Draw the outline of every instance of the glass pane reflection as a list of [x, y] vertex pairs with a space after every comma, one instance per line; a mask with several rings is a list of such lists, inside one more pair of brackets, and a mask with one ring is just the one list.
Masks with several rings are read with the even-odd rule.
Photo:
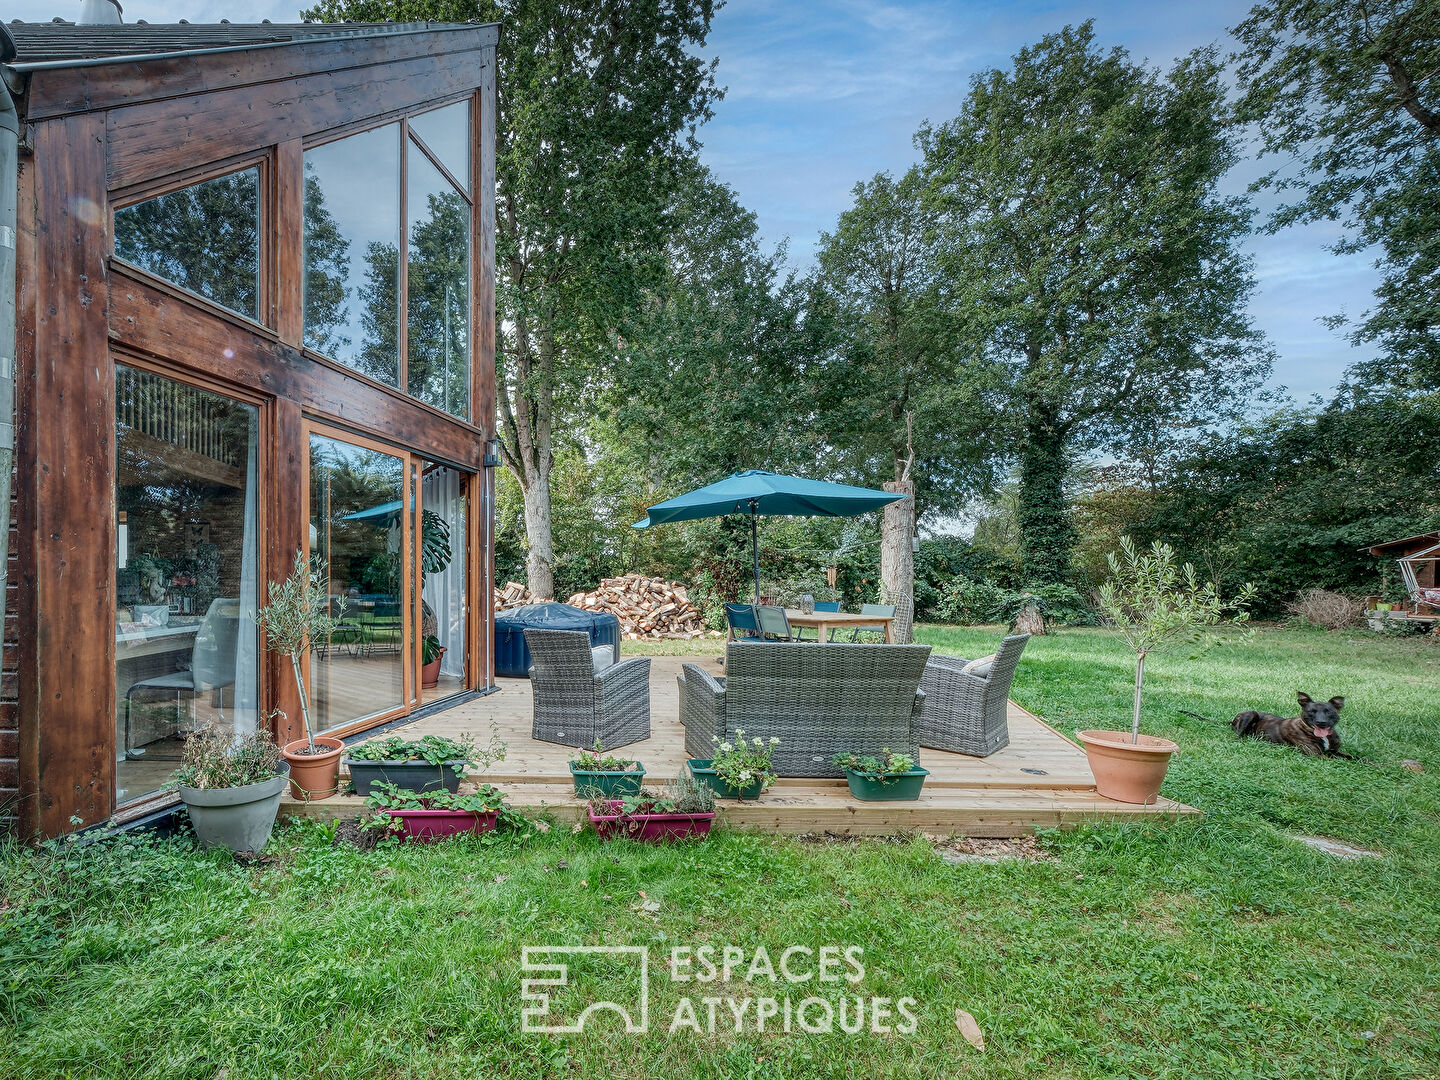
[[449, 183], [417, 146], [409, 147], [408, 236], [408, 388], [410, 395], [463, 419], [469, 415], [470, 205]]
[[304, 305], [305, 345], [382, 382], [398, 386], [400, 195], [399, 124], [392, 124], [307, 150], [304, 156]]

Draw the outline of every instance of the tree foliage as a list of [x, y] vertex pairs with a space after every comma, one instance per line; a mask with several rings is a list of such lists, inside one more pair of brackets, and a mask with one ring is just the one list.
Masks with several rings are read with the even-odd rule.
[[1353, 328], [1355, 342], [1378, 342], [1389, 364], [1367, 365], [1365, 374], [1377, 381], [1432, 388], [1440, 374], [1440, 0], [1267, 0], [1232, 31], [1242, 46], [1236, 58], [1241, 94], [1239, 117], [1255, 123], [1262, 153], [1286, 159], [1259, 183], [1295, 197], [1274, 213], [1267, 226], [1273, 231], [1297, 222], [1344, 219], [1346, 231], [1334, 250], [1350, 254], [1378, 247], [1383, 275], [1375, 307]]
[[812, 301], [812, 317], [832, 319], [834, 347], [825, 351], [814, 369], [813, 397], [826, 444], [840, 451], [853, 473], [870, 483], [908, 478], [915, 482], [917, 522], [925, 515], [954, 513], [989, 484], [995, 459], [989, 445], [997, 426], [995, 412], [986, 398], [987, 383], [982, 358], [966, 353], [955, 334], [939, 274], [939, 257], [921, 173], [913, 168], [897, 180], [885, 172], [854, 186], [852, 206], [840, 215], [834, 231], [821, 234], [818, 252], [817, 294]]
[[609, 0], [577, 6], [554, 0], [322, 0], [305, 15], [328, 19], [502, 22], [495, 126], [497, 185], [497, 353], [502, 457], [521, 484], [526, 511], [528, 585], [541, 596], [554, 593], [550, 484], [557, 427], [576, 419], [577, 392], [612, 355], [615, 333], [658, 272], [678, 166], [694, 149], [693, 133], [717, 95], [711, 64], [699, 58], [715, 8], [714, 0]]
[[1020, 518], [1025, 576], [1039, 583], [1067, 578], [1074, 539], [1063, 488], [1075, 455], [1082, 450], [1120, 451], [1133, 436], [1167, 417], [1219, 415], [1269, 370], [1269, 359], [1244, 309], [1254, 283], [1240, 247], [1250, 216], [1245, 200], [1220, 196], [1218, 182], [1236, 160], [1218, 59], [1210, 49], [1191, 53], [1164, 75], [1132, 62], [1124, 49], [1100, 50], [1089, 23], [1053, 34], [1016, 55], [1012, 69], [977, 76], [957, 118], [918, 134], [941, 235], [942, 262], [959, 331], [1006, 373], [1000, 413], [1009, 421], [1008, 442], [1021, 466]]

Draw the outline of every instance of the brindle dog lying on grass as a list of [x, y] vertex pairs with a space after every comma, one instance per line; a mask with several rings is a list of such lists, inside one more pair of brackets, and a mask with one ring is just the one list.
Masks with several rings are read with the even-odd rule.
[[1292, 746], [1308, 755], [1350, 757], [1340, 751], [1340, 739], [1337, 732], [1338, 714], [1344, 703], [1344, 697], [1337, 696], [1323, 702], [1315, 701], [1307, 693], [1299, 692], [1296, 697], [1302, 710], [1300, 717], [1284, 718], [1271, 714], [1255, 711], [1243, 711], [1235, 717], [1232, 727], [1238, 737], [1255, 737], [1279, 744]]

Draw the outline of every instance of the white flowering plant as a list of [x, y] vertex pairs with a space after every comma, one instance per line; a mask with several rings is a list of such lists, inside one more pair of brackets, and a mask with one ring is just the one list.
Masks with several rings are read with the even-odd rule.
[[741, 791], [752, 786], [758, 781], [762, 791], [768, 789], [777, 778], [772, 765], [773, 749], [780, 744], [779, 738], [748, 737], [743, 730], [737, 728], [733, 741], [711, 736], [716, 745], [711, 767], [722, 781], [730, 788]]

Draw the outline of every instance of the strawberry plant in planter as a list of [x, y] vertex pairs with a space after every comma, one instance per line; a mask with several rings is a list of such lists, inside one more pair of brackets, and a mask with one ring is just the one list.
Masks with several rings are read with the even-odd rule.
[[708, 835], [715, 816], [713, 791], [691, 778], [682, 776], [673, 781], [660, 793], [645, 790], [617, 799], [598, 797], [591, 800], [588, 813], [598, 835], [605, 840], [623, 837], [652, 842], [703, 838]]
[[472, 736], [463, 735], [456, 739], [430, 735], [412, 741], [396, 736], [364, 743], [349, 749], [343, 761], [360, 796], [368, 796], [376, 783], [387, 783], [416, 792], [443, 790], [453, 793], [458, 791], [460, 780], [471, 771], [482, 770], [494, 762], [504, 760], [506, 748], [493, 733], [489, 745], [482, 749], [477, 747]]
[[919, 767], [911, 755], [895, 753], [886, 748], [878, 755], [836, 754], [832, 760], [833, 765], [845, 772], [852, 797], [866, 801], [909, 801], [918, 799], [928, 770]]
[[423, 793], [408, 791], [382, 781], [375, 783], [366, 804], [378, 813], [364, 824], [366, 828], [381, 828], [413, 841], [428, 842], [458, 835], [488, 832], [495, 829], [502, 811], [508, 811], [503, 794], [490, 785], [480, 785], [474, 793], [459, 794], [441, 790]]
[[578, 757], [569, 762], [575, 795], [583, 797], [619, 798], [638, 794], [643, 786], [645, 767], [638, 761], [605, 755], [598, 740], [592, 750], [578, 749]]

